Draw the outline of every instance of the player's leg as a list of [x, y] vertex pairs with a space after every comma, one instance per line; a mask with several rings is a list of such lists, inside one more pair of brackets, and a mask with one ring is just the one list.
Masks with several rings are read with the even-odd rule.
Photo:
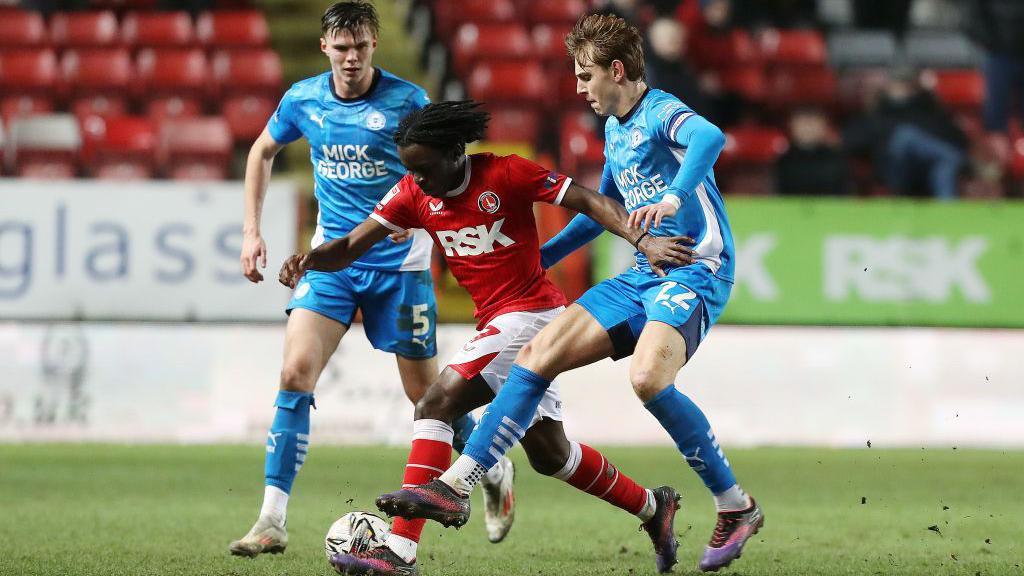
[[663, 279], [652, 279], [644, 291], [644, 300], [649, 320], [638, 338], [630, 367], [630, 379], [635, 392], [672, 438], [688, 464], [701, 478], [713, 496], [719, 513], [719, 521], [700, 567], [704, 570], [718, 570], [740, 554], [745, 540], [758, 530], [763, 520], [760, 510], [740, 487], [704, 413], [692, 400], [677, 389], [674, 383], [677, 373], [695, 353], [709, 326], [714, 322], [728, 295], [728, 288], [703, 269], [679, 271]]
[[676, 562], [677, 541], [674, 534], [674, 521], [680, 495], [668, 485], [653, 489], [646, 489], [613, 465], [603, 454], [589, 446], [567, 439], [561, 421], [553, 418], [545, 418], [532, 425], [521, 442], [532, 466], [539, 473], [557, 478], [582, 491], [601, 499], [638, 517], [642, 522], [641, 526], [649, 535], [655, 548], [657, 569], [667, 573]]

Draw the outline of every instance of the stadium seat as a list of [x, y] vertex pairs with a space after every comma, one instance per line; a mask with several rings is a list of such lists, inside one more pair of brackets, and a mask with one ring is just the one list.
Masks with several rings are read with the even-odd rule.
[[974, 68], [980, 66], [982, 59], [979, 51], [967, 37], [962, 34], [947, 31], [943, 32], [935, 31], [917, 31], [908, 33], [904, 41], [907, 60], [916, 67], [953, 68]]
[[719, 157], [718, 165], [722, 166], [751, 165], [768, 165], [774, 162], [786, 149], [788, 145], [785, 135], [779, 130], [764, 126], [752, 125], [750, 126], [740, 126], [727, 131], [725, 146]]
[[762, 55], [768, 64], [795, 66], [793, 65], [821, 66], [825, 64], [827, 59], [826, 45], [821, 33], [815, 30], [789, 30], [767, 29], [758, 34], [758, 46]]
[[562, 116], [560, 123], [560, 160], [559, 165], [566, 173], [575, 174], [585, 171], [594, 166], [604, 164], [604, 142], [598, 135], [598, 118], [591, 112], [575, 112]]
[[16, 50], [0, 52], [0, 94], [9, 95], [43, 95], [50, 96], [58, 84], [58, 72], [57, 59], [53, 49], [35, 49], [33, 50]]
[[837, 102], [838, 86], [837, 79], [831, 69], [825, 67], [815, 68], [778, 68], [768, 72], [766, 96], [768, 104], [777, 109], [787, 109], [803, 105], [812, 105], [831, 108], [836, 106]]
[[49, 98], [41, 96], [33, 96], [23, 95], [21, 96], [12, 96], [4, 98], [0, 101], [0, 115], [5, 123], [9, 124], [13, 119], [18, 117], [51, 112], [54, 108], [53, 101]]
[[134, 67], [128, 51], [121, 48], [102, 48], [98, 49], [73, 49], [65, 51], [60, 61], [63, 90], [69, 92], [71, 97], [75, 98], [99, 95], [106, 96], [124, 96], [130, 87], [134, 76]]
[[170, 95], [195, 98], [201, 98], [206, 96], [210, 87], [209, 82], [210, 73], [206, 56], [201, 49], [143, 49], [137, 57], [137, 66], [139, 81], [138, 86], [143, 96], [149, 97]]
[[519, 23], [491, 23], [487, 24], [465, 23], [458, 28], [450, 47], [455, 73], [462, 77], [476, 62], [504, 60], [508, 61], [523, 60], [532, 55], [533, 44], [527, 30]]
[[570, 31], [573, 25], [557, 24], [539, 24], [534, 26], [531, 32], [534, 53], [537, 57], [550, 63], [562, 63], [564, 70], [569, 70], [572, 64], [569, 59], [564, 41], [566, 36]]
[[468, 78], [467, 89], [472, 99], [492, 103], [514, 103], [518, 105], [539, 106], [545, 105], [550, 91], [542, 68], [537, 62], [515, 63], [493, 63], [481, 62], [474, 67]]
[[119, 42], [118, 21], [113, 11], [94, 11], [92, 12], [76, 12], [58, 13], [53, 16], [50, 27], [51, 37], [53, 44], [59, 47], [89, 47], [110, 46]]
[[525, 8], [522, 13], [531, 23], [538, 24], [543, 23], [565, 25], [571, 26], [583, 15], [587, 12], [587, 3], [582, 0], [562, 0], [558, 1], [544, 0], [528, 0]]
[[197, 118], [165, 120], [160, 128], [160, 145], [162, 152], [164, 171], [170, 178], [178, 180], [193, 180], [222, 179], [227, 176], [232, 146], [231, 134], [226, 121], [220, 117], [201, 117]]
[[259, 135], [276, 109], [277, 103], [275, 99], [253, 95], [231, 97], [225, 100], [221, 112], [227, 123], [233, 139], [236, 143], [248, 144], [254, 141]]
[[142, 117], [121, 116], [107, 119], [96, 117], [90, 118], [82, 123], [83, 139], [83, 164], [90, 176], [105, 179], [140, 179], [152, 177], [154, 173], [157, 138], [153, 123]]
[[48, 114], [24, 117], [13, 120], [10, 125], [7, 161], [12, 173], [18, 176], [36, 178], [69, 178], [74, 176], [76, 171], [77, 154], [81, 144], [81, 136], [78, 123], [71, 114]]
[[189, 47], [195, 42], [195, 32], [192, 19], [188, 13], [183, 11], [175, 12], [130, 12], [124, 18], [122, 26], [122, 39], [125, 45], [132, 47]]
[[503, 107], [490, 110], [491, 118], [488, 127], [486, 139], [490, 141], [521, 143], [525, 143], [531, 146], [536, 144], [540, 133], [541, 123], [540, 115], [537, 111], [530, 109], [521, 109]]
[[147, 117], [158, 125], [167, 119], [193, 118], [199, 116], [202, 110], [202, 106], [199, 100], [193, 98], [174, 96], [162, 96], [148, 99], [143, 104], [144, 112]]
[[129, 108], [127, 100], [123, 97], [98, 95], [89, 97], [77, 98], [70, 103], [69, 110], [80, 120], [94, 116], [105, 118], [125, 115]]
[[265, 17], [262, 12], [254, 10], [207, 11], [199, 17], [196, 27], [198, 39], [204, 44], [215, 48], [224, 47], [258, 47], [267, 46], [269, 39], [269, 28]]
[[513, 0], [436, 0], [434, 6], [434, 34], [439, 38], [445, 39], [450, 38], [459, 25], [465, 22], [483, 23], [510, 22], [516, 20], [518, 15]]
[[832, 65], [836, 67], [866, 67], [889, 66], [895, 61], [897, 54], [897, 46], [896, 41], [892, 33], [885, 31], [835, 31], [828, 36], [828, 52]]
[[959, 109], [979, 109], [983, 101], [985, 91], [984, 78], [978, 70], [968, 69], [970, 70], [950, 70], [928, 71], [922, 75], [922, 81], [925, 86], [933, 91], [939, 99], [949, 106]]
[[42, 15], [38, 12], [7, 8], [0, 8], [0, 48], [23, 48], [41, 45], [47, 42], [46, 26]]
[[744, 30], [737, 29], [726, 33], [702, 35], [694, 38], [694, 44], [693, 57], [699, 67], [718, 69], [734, 66], [757, 63], [758, 55], [753, 41], [748, 32]]
[[746, 100], [753, 102], [761, 102], [766, 98], [767, 86], [764, 69], [758, 65], [747, 65], [727, 68], [716, 73], [723, 89], [727, 92], [739, 95]]
[[276, 98], [280, 95], [283, 74], [281, 60], [277, 53], [269, 48], [240, 51], [220, 51], [212, 57], [212, 69], [214, 81], [218, 91], [221, 95], [240, 94], [259, 94]]

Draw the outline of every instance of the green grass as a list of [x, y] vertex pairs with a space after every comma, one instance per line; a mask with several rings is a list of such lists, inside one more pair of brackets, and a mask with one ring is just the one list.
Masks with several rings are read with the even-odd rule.
[[[296, 485], [289, 518], [290, 545], [286, 554], [249, 560], [229, 557], [225, 545], [244, 533], [255, 518], [262, 492], [263, 446], [212, 446], [0, 445], [0, 575], [331, 575], [322, 551], [322, 536], [333, 519], [353, 509], [372, 510], [373, 497], [398, 485], [405, 457], [404, 449], [314, 447]], [[887, 450], [760, 449], [730, 451], [731, 462], [747, 488], [761, 500], [767, 524], [730, 572], [750, 576], [762, 574], [1024, 574], [1024, 497], [1024, 452], [953, 450]], [[650, 546], [633, 518], [567, 486], [529, 471], [518, 448], [514, 455], [520, 470], [517, 522], [505, 544], [487, 544], [478, 513], [460, 532], [429, 525], [419, 554], [423, 574], [468, 575], [654, 574]], [[710, 498], [673, 450], [658, 448], [613, 448], [605, 452], [624, 471], [649, 486], [672, 483], [684, 493], [683, 511], [676, 524], [681, 539], [679, 574], [691, 574], [714, 520]]]

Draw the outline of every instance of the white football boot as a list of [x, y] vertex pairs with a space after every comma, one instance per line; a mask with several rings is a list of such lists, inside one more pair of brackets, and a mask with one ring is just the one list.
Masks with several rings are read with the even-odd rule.
[[278, 554], [284, 552], [288, 542], [288, 535], [283, 523], [279, 524], [268, 517], [261, 516], [247, 534], [239, 540], [232, 542], [229, 546], [230, 554], [238, 556], [254, 557], [262, 553]]
[[502, 457], [481, 481], [483, 495], [485, 507], [485, 524], [490, 542], [495, 543], [501, 542], [511, 529], [514, 518], [514, 510], [515, 502], [513, 486], [515, 473], [514, 464], [506, 457]]

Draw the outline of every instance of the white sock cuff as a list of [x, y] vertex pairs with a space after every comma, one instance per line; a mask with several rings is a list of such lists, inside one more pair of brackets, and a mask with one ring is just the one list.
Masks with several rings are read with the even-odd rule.
[[265, 490], [263, 503], [260, 511], [261, 516], [269, 515], [282, 522], [286, 517], [289, 494], [277, 487], [272, 485], [266, 485]]
[[567, 481], [575, 474], [582, 460], [582, 450], [579, 443], [575, 441], [570, 441], [570, 445], [569, 456], [566, 462], [562, 468], [552, 476], [563, 481]]
[[454, 437], [454, 431], [452, 427], [441, 420], [423, 419], [414, 421], [413, 428], [413, 440], [432, 440], [452, 444]]
[[407, 538], [391, 533], [389, 533], [386, 539], [386, 545], [394, 552], [407, 562], [414, 562], [416, 558], [418, 543]]

